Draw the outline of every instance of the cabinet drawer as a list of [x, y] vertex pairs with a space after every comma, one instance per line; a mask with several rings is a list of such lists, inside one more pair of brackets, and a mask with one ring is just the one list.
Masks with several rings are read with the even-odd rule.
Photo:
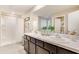
[[50, 44], [45, 42], [44, 44], [44, 48], [50, 51], [51, 54], [56, 54], [56, 46]]
[[43, 47], [43, 41], [39, 40], [36, 40], [36, 45], [38, 45], [42, 47]]
[[30, 40], [30, 36], [27, 36], [27, 40]]
[[31, 42], [30, 41], [29, 48], [29, 53], [31, 54], [35, 54], [35, 44], [34, 44]]
[[35, 38], [32, 38], [32, 36], [30, 41], [34, 43], [35, 43]]
[[36, 54], [48, 54], [50, 53], [46, 50], [38, 46], [36, 46]]

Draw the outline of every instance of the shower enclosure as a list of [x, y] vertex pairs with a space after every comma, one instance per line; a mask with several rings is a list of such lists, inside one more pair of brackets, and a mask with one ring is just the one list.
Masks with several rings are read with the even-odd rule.
[[21, 17], [16, 15], [8, 14], [0, 14], [0, 46], [1, 46], [14, 43], [21, 41], [22, 32], [21, 31], [21, 25], [20, 27], [21, 22], [19, 22], [21, 19]]

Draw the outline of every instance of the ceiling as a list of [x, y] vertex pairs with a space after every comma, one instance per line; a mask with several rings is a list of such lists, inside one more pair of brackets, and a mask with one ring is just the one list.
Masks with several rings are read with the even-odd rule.
[[31, 10], [34, 6], [35, 5], [0, 5], [0, 10], [4, 10], [17, 12], [24, 13], [26, 13]]
[[[77, 5], [44, 5], [46, 6], [39, 5], [41, 6], [37, 5], [0, 5], [0, 10], [2, 10], [3, 12], [3, 10], [17, 12], [24, 13], [25, 14], [33, 10], [34, 10], [34, 14], [38, 15], [39, 16], [47, 16], [54, 15], [60, 12], [61, 14], [61, 12], [70, 11], [76, 10], [76, 8], [79, 9], [79, 6]], [[35, 8], [36, 6], [36, 10]]]
[[47, 16], [54, 15], [58, 13], [61, 13], [67, 11], [73, 11], [79, 9], [79, 6], [77, 5], [48, 5], [44, 7], [39, 9], [40, 10], [38, 10], [34, 12], [36, 15], [43, 16]]

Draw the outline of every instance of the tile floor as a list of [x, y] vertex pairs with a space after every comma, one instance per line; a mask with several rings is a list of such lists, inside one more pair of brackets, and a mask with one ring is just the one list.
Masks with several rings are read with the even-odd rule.
[[0, 48], [0, 54], [26, 54], [25, 50], [24, 52], [24, 47], [20, 44], [8, 44], [10, 45], [2, 46]]

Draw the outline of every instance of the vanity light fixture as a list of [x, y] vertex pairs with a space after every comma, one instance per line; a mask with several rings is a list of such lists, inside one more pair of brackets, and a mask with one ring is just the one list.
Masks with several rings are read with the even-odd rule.
[[30, 20], [30, 17], [27, 17], [23, 20], [28, 21]]

